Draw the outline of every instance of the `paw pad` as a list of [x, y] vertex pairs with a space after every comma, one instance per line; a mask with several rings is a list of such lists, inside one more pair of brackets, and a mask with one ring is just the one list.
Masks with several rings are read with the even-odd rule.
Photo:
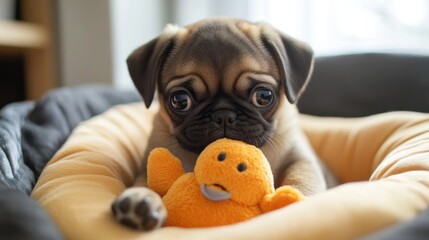
[[166, 210], [160, 197], [154, 192], [145, 188], [133, 188], [125, 191], [122, 195], [118, 197], [112, 205], [112, 212], [116, 219], [122, 224], [130, 228], [148, 231], [161, 227], [165, 223], [166, 215]]

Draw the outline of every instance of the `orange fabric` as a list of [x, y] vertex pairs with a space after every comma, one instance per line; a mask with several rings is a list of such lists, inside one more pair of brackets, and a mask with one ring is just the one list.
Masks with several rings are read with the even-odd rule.
[[296, 202], [304, 200], [304, 197], [300, 191], [290, 186], [282, 186], [278, 188], [277, 188], [274, 193], [269, 194], [265, 195], [261, 201], [260, 202], [260, 206], [262, 210], [262, 212], [266, 213], [275, 210], [282, 208]]
[[[227, 139], [219, 139], [206, 147], [197, 160], [194, 173], [184, 174], [180, 161], [164, 148], [157, 148], [151, 151], [148, 160], [148, 186], [162, 196], [168, 214], [165, 226], [194, 227], [204, 227], [225, 225], [240, 222], [272, 210], [289, 205], [302, 199], [300, 192], [290, 187], [284, 187], [274, 191], [273, 176], [268, 162], [261, 150], [244, 142]], [[221, 201], [213, 201], [213, 196], [205, 197], [202, 188], [212, 190], [216, 196], [229, 196]], [[239, 165], [245, 166], [240, 172]]]
[[165, 196], [175, 181], [180, 177], [185, 174], [185, 172], [179, 159], [177, 158], [165, 148], [154, 148], [150, 153], [148, 158], [147, 169], [147, 182], [149, 187], [156, 192], [161, 196]]
[[349, 239], [356, 238], [396, 223], [410, 219], [429, 206], [429, 115], [406, 112], [387, 113], [365, 118], [354, 119], [302, 117], [301, 123], [312, 144], [320, 156], [345, 184], [300, 202], [237, 224], [210, 228], [187, 229], [168, 227], [148, 233], [144, 233], [128, 229], [116, 223], [110, 212], [110, 204], [135, 178], [148, 144], [147, 140], [151, 133], [153, 124], [157, 124], [156, 109], [146, 110], [142, 104], [132, 104], [117, 107], [82, 124], [73, 133], [68, 140], [48, 164], [42, 173], [34, 189], [32, 195], [48, 212], [67, 239], [233, 239]]

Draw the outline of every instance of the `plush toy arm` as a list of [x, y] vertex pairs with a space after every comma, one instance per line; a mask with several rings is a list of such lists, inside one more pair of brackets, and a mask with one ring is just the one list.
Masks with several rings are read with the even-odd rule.
[[147, 175], [148, 187], [157, 192], [160, 196], [164, 196], [175, 181], [185, 172], [182, 166], [181, 161], [177, 158], [165, 148], [154, 148], [150, 153], [148, 159], [147, 171]]
[[264, 196], [260, 203], [261, 208], [264, 213], [278, 209], [299, 201], [303, 200], [305, 198], [304, 197], [300, 191], [290, 186], [283, 186], [278, 188], [277, 188], [275, 192], [271, 194], [266, 194], [268, 195]]

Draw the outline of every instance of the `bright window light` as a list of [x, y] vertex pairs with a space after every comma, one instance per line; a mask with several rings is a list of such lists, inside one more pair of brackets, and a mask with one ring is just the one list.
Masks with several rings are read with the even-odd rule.
[[250, 19], [266, 21], [271, 23], [282, 31], [305, 41], [310, 44], [318, 55], [322, 55], [343, 53], [376, 51], [381, 52], [401, 52], [429, 54], [429, 1], [425, 0], [326, 0], [252, 0], [250, 6]]

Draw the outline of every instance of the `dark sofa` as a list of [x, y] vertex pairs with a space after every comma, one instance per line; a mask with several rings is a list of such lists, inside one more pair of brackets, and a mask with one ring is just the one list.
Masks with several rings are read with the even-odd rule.
[[[113, 105], [141, 101], [136, 91], [125, 91], [107, 87], [87, 86], [76, 88], [67, 88], [54, 90], [38, 101], [14, 103], [8, 105], [1, 110], [0, 117], [0, 239], [61, 239], [61, 234], [41, 207], [28, 196], [45, 164], [64, 142], [70, 133], [79, 123], [105, 111]], [[425, 93], [429, 90], [429, 56], [371, 53], [320, 57], [316, 59], [313, 78], [299, 102], [300, 112], [322, 116], [337, 116], [352, 117], [365, 116], [382, 112], [403, 110], [412, 111], [429, 112], [429, 94]], [[422, 214], [409, 222], [375, 233], [366, 239], [429, 239], [429, 209]]]

